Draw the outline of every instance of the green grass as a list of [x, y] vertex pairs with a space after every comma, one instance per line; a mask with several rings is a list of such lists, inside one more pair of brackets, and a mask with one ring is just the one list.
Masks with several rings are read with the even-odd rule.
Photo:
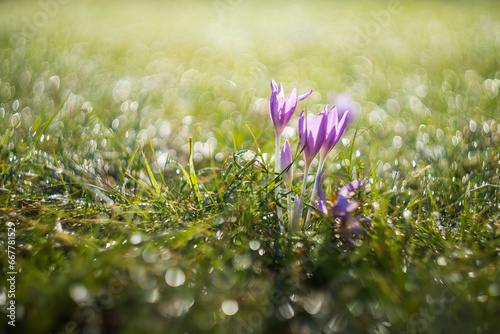
[[[500, 179], [500, 9], [496, 2], [400, 1], [398, 10], [371, 31], [366, 30], [388, 6], [387, 2], [209, 1], [174, 2], [90, 1], [72, 1], [52, 8], [46, 24], [35, 30], [25, 27], [44, 11], [37, 1], [4, 1], [0, 3], [0, 146], [0, 306], [4, 333], [194, 333], [494, 333], [499, 326], [500, 298]], [[277, 224], [273, 174], [274, 130], [268, 115], [269, 80], [284, 82], [286, 93], [295, 85], [301, 94], [313, 88], [314, 94], [298, 106], [317, 113], [340, 92], [350, 93], [361, 112], [344, 134], [345, 143], [339, 143], [327, 160], [323, 186], [328, 196], [353, 179], [369, 179], [369, 186], [357, 193], [358, 213], [368, 216], [374, 227], [350, 241], [338, 233], [336, 221], [314, 214], [311, 231], [290, 235]], [[15, 224], [17, 327], [7, 326], [8, 227]], [[296, 167], [295, 192], [300, 192], [301, 167]], [[299, 142], [292, 130], [289, 137], [295, 154]], [[294, 115], [290, 127], [295, 130], [298, 117]]]

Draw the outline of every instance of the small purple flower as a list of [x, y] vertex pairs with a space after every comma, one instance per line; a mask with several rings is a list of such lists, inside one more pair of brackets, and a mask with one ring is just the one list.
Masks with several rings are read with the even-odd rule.
[[291, 184], [293, 175], [292, 154], [290, 144], [288, 140], [286, 140], [281, 150], [281, 168], [283, 181], [287, 184]]
[[339, 140], [343, 133], [346, 127], [349, 113], [348, 109], [341, 118], [335, 106], [328, 111], [327, 110], [328, 106], [326, 106], [323, 112], [326, 116], [327, 120], [327, 123], [325, 139], [321, 148], [320, 153], [321, 157], [324, 159], [333, 148]]
[[366, 217], [362, 216], [358, 217], [354, 217], [351, 215], [359, 206], [357, 202], [350, 200], [356, 190], [364, 186], [368, 182], [365, 180], [357, 180], [350, 183], [341, 188], [337, 193], [335, 201], [327, 201], [324, 193], [319, 185], [321, 181], [321, 176], [316, 179], [318, 191], [318, 195], [320, 199], [315, 202], [319, 210], [325, 215], [329, 215], [340, 220], [339, 232], [349, 239], [351, 238], [348, 232], [351, 231], [356, 234], [364, 233], [363, 232], [362, 226], [370, 226], [370, 223]]
[[282, 83], [278, 86], [274, 80], [272, 80], [271, 85], [272, 93], [270, 99], [270, 115], [274, 125], [277, 135], [281, 135], [282, 131], [289, 122], [296, 108], [298, 100], [302, 100], [308, 97], [312, 92], [312, 90], [305, 94], [297, 96], [295, 86], [292, 90], [289, 95], [285, 99]]
[[301, 146], [303, 150], [304, 159], [307, 167], [309, 166], [320, 150], [326, 137], [327, 118], [325, 113], [320, 113], [314, 116], [310, 115], [304, 116], [304, 109], [299, 116], [298, 124], [298, 128]]

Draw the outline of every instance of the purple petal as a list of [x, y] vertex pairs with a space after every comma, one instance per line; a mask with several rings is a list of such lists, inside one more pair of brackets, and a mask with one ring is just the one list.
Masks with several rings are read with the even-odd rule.
[[358, 218], [357, 217], [353, 217], [349, 223], [348, 228], [350, 230], [355, 234], [363, 234], [363, 232], [361, 224]]
[[334, 216], [341, 217], [346, 216], [352, 212], [358, 207], [358, 203], [354, 201], [349, 201], [348, 198], [340, 195], [337, 197], [337, 201], [333, 208], [333, 212]]
[[315, 181], [316, 182], [316, 186], [318, 197], [319, 197], [321, 201], [325, 202], [326, 200], [325, 195], [321, 187], [321, 183], [323, 172], [321, 171], [318, 175]]
[[281, 150], [281, 168], [283, 180], [287, 183], [292, 183], [293, 172], [292, 157], [291, 149], [290, 144], [288, 140], [286, 140]]
[[314, 140], [314, 157], [318, 153], [324, 141], [326, 134], [326, 130], [327, 120], [325, 114], [321, 113], [315, 117], [312, 129], [311, 129]]
[[[315, 116], [309, 115], [304, 119], [308, 121], [304, 123], [304, 120], [300, 121], [299, 134], [302, 134], [301, 139], [301, 145], [304, 149], [303, 153], [306, 164], [310, 164], [315, 157], [318, 153], [324, 141], [326, 132], [326, 117], [324, 113], [320, 113]], [[302, 137], [304, 137], [308, 140], [302, 143]]]
[[314, 202], [316, 203], [316, 205], [321, 212], [325, 215], [329, 214], [328, 213], [327, 206], [326, 207], [326, 202], [323, 200], [318, 200]]
[[312, 94], [313, 90], [310, 90], [308, 93], [300, 95], [297, 98], [297, 100], [303, 100], [308, 97]]
[[[331, 109], [325, 114], [327, 119], [326, 133], [324, 141], [321, 149], [321, 153], [324, 158], [332, 150], [336, 143], [336, 130], [337, 126], [336, 125], [337, 121], [336, 117], [335, 106]], [[325, 111], [327, 108], [325, 106]]]
[[367, 180], [355, 180], [344, 186], [338, 191], [338, 195], [346, 198], [350, 198], [352, 197], [351, 193], [355, 192], [355, 191], [363, 186], [367, 183]]
[[279, 86], [278, 87], [278, 96], [282, 98], [284, 98], [284, 92], [282, 83], [280, 82]]
[[273, 124], [276, 130], [278, 129], [277, 127], [279, 124], [279, 105], [278, 96], [276, 91], [273, 91], [270, 98], [270, 106], [269, 104], [270, 115], [273, 122]]
[[338, 123], [336, 130], [336, 134], [335, 143], [339, 140], [346, 128], [348, 121], [350, 112], [348, 111], [346, 111], [342, 117], [342, 118]]
[[283, 109], [280, 111], [281, 121], [284, 128], [289, 122], [296, 108], [297, 104], [296, 92], [296, 88], [294, 87], [288, 96], [284, 103]]
[[298, 123], [298, 128], [299, 136], [301, 144], [301, 147], [304, 148], [306, 140], [306, 118], [304, 115], [305, 110], [302, 110], [302, 111], [299, 116]]
[[273, 78], [271, 81], [271, 88], [272, 92], [276, 92], [278, 89], [278, 87], [275, 81], [274, 80]]
[[292, 163], [292, 156], [290, 144], [288, 140], [286, 140], [281, 150], [281, 165], [283, 169], [284, 169]]

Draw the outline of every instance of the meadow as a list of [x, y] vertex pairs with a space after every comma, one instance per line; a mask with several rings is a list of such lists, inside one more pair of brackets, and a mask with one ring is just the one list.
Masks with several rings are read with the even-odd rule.
[[[6, 333], [435, 333], [496, 333], [500, 323], [500, 4], [495, 1], [262, 1], [56, 0], [24, 1], [0, 1], [0, 304], [1, 330]], [[312, 212], [310, 227], [291, 232], [287, 216], [280, 222], [276, 213], [287, 210], [284, 185], [278, 201], [275, 193], [282, 176], [274, 172], [275, 132], [269, 111], [272, 79], [283, 83], [286, 95], [296, 86], [298, 94], [314, 91], [300, 102], [281, 138], [289, 140], [295, 162], [291, 194], [300, 194], [305, 166], [297, 127], [300, 111], [317, 114], [341, 96], [349, 96], [351, 119], [337, 145], [327, 157], [321, 187], [332, 202], [341, 187], [356, 179], [368, 182], [352, 196], [359, 205], [354, 214], [368, 219], [360, 234], [340, 229], [340, 218], [322, 214], [316, 206], [304, 206]], [[306, 185], [310, 195], [318, 160], [314, 160]]]

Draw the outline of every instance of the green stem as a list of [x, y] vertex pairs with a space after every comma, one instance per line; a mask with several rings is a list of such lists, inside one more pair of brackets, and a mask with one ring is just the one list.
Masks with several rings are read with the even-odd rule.
[[[280, 170], [280, 143], [281, 135], [277, 133], [276, 135], [275, 152], [275, 178], [279, 175], [281, 171]], [[280, 220], [281, 222], [282, 216], [282, 209], [279, 205], [279, 201], [280, 187], [278, 182], [275, 188], [275, 189], [275, 191], [276, 203], [278, 220]]]
[[291, 223], [292, 225], [293, 215], [293, 210], [291, 192], [291, 187], [287, 185], [287, 200], [288, 218], [288, 222], [290, 232], [292, 228]]
[[[306, 190], [307, 183], [307, 179], [309, 171], [310, 165], [306, 164], [305, 166], [303, 182], [301, 194], [301, 203], [304, 203], [305, 190]], [[303, 204], [301, 204], [300, 213], [302, 210]]]
[[[317, 192], [317, 183], [316, 181], [323, 169], [324, 162], [325, 158], [324, 157], [320, 157], [320, 158], [317, 171], [313, 188], [310, 202], [310, 206], [313, 206], [314, 204], [315, 197]], [[304, 229], [307, 229], [309, 224], [309, 220], [311, 215], [311, 210], [307, 209], [306, 219], [304, 225]]]

